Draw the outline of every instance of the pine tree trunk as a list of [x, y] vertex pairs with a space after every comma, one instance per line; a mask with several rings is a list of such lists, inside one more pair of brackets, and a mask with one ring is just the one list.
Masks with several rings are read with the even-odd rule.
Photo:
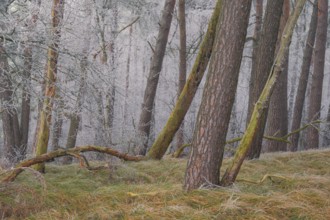
[[[272, 97], [271, 97], [265, 133], [268, 136], [281, 137], [285, 136], [288, 132], [288, 114], [287, 101], [288, 75], [288, 71], [289, 57], [287, 57], [285, 62], [284, 69], [283, 69], [278, 82], [275, 87]], [[290, 0], [284, 0], [282, 18], [281, 16], [280, 28], [277, 41], [276, 52], [278, 51], [281, 41], [282, 34], [287, 21], [290, 14]], [[264, 140], [264, 151], [267, 152], [286, 151], [288, 145], [284, 142], [274, 141], [268, 140]]]
[[258, 133], [258, 129], [263, 123], [264, 113], [265, 115], [269, 106], [270, 98], [284, 66], [288, 55], [289, 48], [291, 41], [293, 33], [294, 28], [307, 0], [297, 0], [294, 11], [290, 16], [286, 25], [283, 33], [279, 50], [276, 56], [275, 62], [270, 72], [270, 76], [256, 104], [252, 113], [251, 119], [239, 145], [234, 157], [221, 180], [221, 185], [226, 186], [230, 185], [234, 183], [238, 174], [242, 164], [250, 149], [253, 146], [255, 137]]
[[[59, 53], [58, 51], [59, 47], [60, 31], [60, 24], [63, 18], [64, 10], [64, 0], [53, 0], [52, 13], [52, 26], [51, 30], [52, 40], [48, 48], [47, 61], [47, 69], [45, 75], [45, 85], [44, 98], [38, 120], [38, 125], [36, 133], [37, 137], [35, 147], [37, 156], [43, 154], [47, 152], [49, 137], [51, 121], [53, 104], [53, 100], [55, 96], [56, 87], [55, 85], [56, 81], [57, 69], [57, 65]], [[43, 172], [45, 171], [45, 167], [44, 163], [35, 165], [35, 169], [38, 171]]]
[[[322, 94], [325, 60], [326, 45], [327, 37], [328, 13], [328, 0], [318, 0], [318, 20], [316, 34], [314, 56], [314, 68], [312, 76], [312, 81], [309, 107], [308, 113], [308, 117], [309, 121], [318, 120], [320, 117]], [[313, 127], [307, 130], [307, 149], [314, 149], [319, 147], [319, 134], [317, 129]]]
[[[258, 99], [267, 80], [274, 61], [277, 38], [278, 35], [284, 0], [278, 0], [276, 1], [268, 1], [267, 3], [265, 15], [262, 29], [260, 41], [258, 43], [255, 60], [252, 64], [249, 95], [248, 115], [247, 120], [248, 122], [250, 120], [255, 105]], [[258, 129], [257, 136], [255, 137], [253, 147], [249, 150], [248, 159], [259, 158], [261, 150], [262, 142], [265, 126], [267, 115], [267, 113], [263, 115], [262, 124]]]
[[151, 64], [143, 101], [138, 128], [139, 135], [142, 139], [143, 146], [140, 146], [139, 153], [141, 155], [145, 155], [146, 153], [149, 136], [150, 134], [151, 120], [156, 93], [158, 85], [159, 77], [161, 72], [163, 60], [165, 53], [167, 43], [173, 15], [174, 8], [176, 0], [166, 0], [165, 3], [163, 12], [162, 17], [159, 24], [160, 26], [155, 49], [152, 59]]
[[[179, 72], [179, 78], [178, 91], [177, 95], [179, 99], [181, 93], [182, 92], [186, 82], [187, 63], [186, 58], [186, 25], [185, 4], [186, 0], [179, 0], [178, 12], [179, 16], [180, 39], [180, 50], [179, 55], [180, 53]], [[184, 144], [184, 121], [182, 121], [181, 126], [177, 132], [177, 144], [176, 142], [177, 148], [178, 148]]]
[[[317, 17], [318, 9], [318, 0], [315, 0], [313, 8], [313, 12], [311, 18], [310, 25], [303, 56], [303, 62], [302, 64], [298, 87], [293, 110], [293, 116], [291, 128], [291, 132], [299, 129], [301, 123], [303, 110], [309, 75], [312, 58], [314, 46], [316, 31], [318, 16]], [[297, 151], [299, 141], [300, 133], [296, 133], [291, 136], [291, 141], [292, 145], [289, 146], [290, 151]]]
[[216, 29], [219, 18], [222, 5], [222, 0], [218, 0], [212, 16], [208, 26], [208, 28], [193, 67], [188, 78], [183, 90], [172, 111], [166, 124], [156, 139], [148, 153], [147, 156], [153, 159], [161, 159], [167, 150], [168, 146], [172, 141], [184, 118], [190, 106], [195, 95], [199, 85], [203, 78], [204, 74], [209, 62], [212, 52], [216, 33]]
[[229, 123], [236, 92], [240, 67], [246, 36], [249, 19], [251, 0], [236, 1], [224, 0], [223, 5], [222, 12], [219, 19], [217, 30], [217, 36], [214, 45], [214, 51], [211, 58], [209, 70], [201, 104], [197, 118], [197, 122], [192, 143], [192, 150], [188, 162], [185, 178], [184, 188], [187, 190], [197, 189], [205, 184], [212, 184], [219, 185], [220, 171]]

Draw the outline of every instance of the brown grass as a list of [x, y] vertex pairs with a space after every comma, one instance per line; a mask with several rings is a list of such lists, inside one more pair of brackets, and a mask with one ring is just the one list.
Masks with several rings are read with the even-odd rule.
[[[202, 189], [187, 193], [182, 190], [182, 185], [186, 160], [182, 159], [165, 159], [161, 161], [144, 161], [136, 163], [120, 163], [114, 170], [88, 171], [76, 165], [64, 166], [50, 165], [44, 177], [46, 184], [34, 175], [28, 172], [24, 173], [13, 183], [5, 185], [0, 185], [0, 218], [17, 219], [175, 219], [288, 219], [329, 219], [330, 213], [330, 150], [293, 153], [266, 154], [259, 160], [245, 162], [235, 185], [229, 188], [207, 189]], [[223, 167], [225, 168], [230, 160], [225, 160]]]

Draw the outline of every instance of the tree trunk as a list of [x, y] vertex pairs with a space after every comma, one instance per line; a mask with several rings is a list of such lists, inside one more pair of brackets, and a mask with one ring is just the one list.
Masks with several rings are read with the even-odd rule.
[[303, 8], [307, 0], [297, 0], [296, 5], [294, 11], [290, 16], [286, 25], [283, 33], [279, 50], [276, 56], [275, 62], [270, 72], [269, 77], [263, 90], [254, 108], [250, 121], [237, 150], [234, 157], [226, 171], [221, 181], [221, 185], [226, 186], [231, 185], [235, 181], [240, 169], [242, 164], [250, 149], [253, 145], [255, 136], [258, 135], [258, 129], [263, 123], [264, 114], [266, 114], [268, 106], [269, 106], [270, 98], [280, 75], [285, 64], [289, 49], [293, 33], [294, 28], [300, 15]]
[[58, 150], [60, 146], [60, 140], [62, 136], [62, 129], [64, 117], [63, 113], [64, 109], [64, 102], [63, 98], [59, 95], [57, 95], [57, 99], [55, 101], [54, 106], [55, 104], [54, 118], [54, 122], [52, 130], [53, 134], [52, 135], [51, 145], [53, 146], [53, 150]]
[[[66, 149], [70, 149], [75, 147], [76, 145], [77, 136], [79, 128], [81, 121], [81, 117], [84, 100], [85, 87], [86, 83], [87, 71], [87, 55], [85, 55], [82, 59], [80, 63], [81, 71], [81, 77], [79, 85], [79, 88], [77, 96], [75, 112], [71, 116], [70, 120], [70, 124], [68, 136], [67, 138]], [[63, 164], [68, 164], [72, 163], [72, 157], [67, 157], [63, 159]], [[89, 48], [89, 46], [88, 47], [83, 53], [86, 54]]]
[[[325, 60], [326, 45], [327, 37], [328, 11], [328, 0], [318, 0], [318, 20], [316, 34], [314, 56], [314, 68], [312, 76], [311, 94], [309, 98], [310, 100], [308, 111], [308, 117], [309, 121], [318, 120], [320, 117], [322, 94]], [[307, 131], [307, 149], [314, 149], [319, 147], [319, 134], [317, 128], [309, 128]]]
[[176, 0], [166, 0], [161, 20], [159, 24], [160, 26], [155, 49], [152, 59], [148, 78], [143, 101], [138, 128], [139, 135], [142, 139], [143, 146], [139, 150], [139, 155], [145, 155], [146, 153], [148, 140], [149, 138], [151, 123], [152, 112], [154, 111], [153, 107], [156, 93], [158, 85], [159, 77], [162, 67], [163, 60], [165, 53], [167, 43], [173, 15], [174, 8]]
[[[285, 63], [283, 71], [280, 76], [279, 80], [275, 87], [275, 89], [271, 98], [270, 103], [267, 121], [265, 132], [266, 136], [281, 137], [285, 136], [288, 132], [288, 114], [287, 99], [288, 77], [288, 71], [289, 57], [287, 57]], [[276, 50], [276, 55], [279, 48], [282, 35], [290, 13], [290, 0], [284, 0], [283, 9], [277, 43]], [[267, 152], [286, 151], [288, 145], [284, 142], [264, 140], [264, 151]]]
[[[178, 91], [177, 95], [179, 99], [181, 93], [182, 92], [186, 82], [187, 65], [186, 56], [186, 25], [185, 4], [186, 0], [179, 0], [178, 12], [179, 16], [180, 39], [180, 48], [179, 55], [180, 53], [179, 70], [179, 78]], [[182, 121], [181, 126], [177, 132], [177, 144], [176, 142], [177, 148], [178, 148], [184, 144], [184, 121]]]
[[[293, 116], [291, 128], [291, 132], [298, 129], [301, 123], [303, 110], [309, 75], [312, 58], [314, 46], [316, 31], [318, 16], [317, 17], [318, 11], [318, 0], [314, 0], [313, 12], [311, 18], [310, 25], [303, 56], [303, 61], [301, 69], [301, 73], [298, 86], [293, 112]], [[291, 141], [292, 145], [289, 146], [290, 151], [297, 151], [298, 147], [300, 133], [296, 133], [291, 136]]]
[[330, 144], [330, 106], [329, 104], [327, 115], [325, 129], [325, 133], [323, 139], [323, 147], [325, 148], [329, 148]]
[[[261, 37], [257, 48], [255, 60], [252, 64], [251, 76], [250, 83], [249, 98], [248, 113], [247, 121], [249, 121], [251, 117], [253, 109], [258, 99], [267, 80], [274, 61], [277, 38], [278, 35], [284, 0], [278, 0], [276, 1], [268, 1], [267, 3], [265, 15], [262, 30]], [[262, 142], [267, 115], [268, 114], [263, 114], [263, 125], [257, 129], [261, 129], [256, 133], [259, 134], [255, 137], [253, 146], [250, 150], [248, 157], [249, 159], [256, 158], [260, 156]]]
[[18, 157], [20, 157], [20, 143], [21, 138], [19, 128], [18, 118], [18, 114], [14, 105], [13, 100], [14, 96], [13, 95], [13, 88], [10, 76], [10, 72], [8, 62], [8, 56], [2, 42], [0, 40], [0, 92], [1, 104], [3, 109], [2, 114], [2, 120], [4, 136], [4, 154], [9, 163], [15, 163], [18, 161]]
[[172, 141], [184, 118], [190, 106], [195, 95], [199, 85], [203, 78], [204, 74], [209, 62], [212, 52], [216, 33], [216, 29], [219, 18], [222, 5], [222, 0], [218, 0], [212, 16], [208, 26], [208, 28], [193, 67], [188, 78], [183, 90], [172, 111], [166, 124], [156, 139], [148, 153], [147, 156], [153, 159], [161, 159], [165, 153], [169, 145]]
[[[45, 75], [45, 84], [44, 99], [42, 105], [42, 109], [40, 112], [38, 120], [38, 129], [36, 132], [37, 136], [36, 143], [35, 147], [37, 156], [43, 154], [47, 152], [49, 137], [51, 121], [53, 104], [53, 100], [55, 96], [56, 85], [57, 65], [59, 53], [58, 51], [59, 47], [60, 31], [60, 24], [63, 18], [64, 10], [64, 0], [53, 0], [52, 13], [51, 11], [52, 19], [52, 26], [51, 30], [52, 40], [48, 48], [47, 63], [47, 69]], [[35, 169], [38, 171], [43, 172], [45, 171], [45, 165], [43, 163], [35, 165]]]
[[216, 40], [214, 44], [214, 51], [211, 58], [209, 70], [201, 104], [197, 118], [197, 122], [192, 143], [192, 150], [188, 162], [185, 178], [184, 188], [187, 190], [197, 189], [205, 184], [212, 184], [219, 185], [220, 171], [229, 123], [236, 92], [240, 67], [246, 36], [249, 19], [251, 0], [234, 1], [228, 0], [224, 0], [223, 5], [222, 12], [218, 23]]

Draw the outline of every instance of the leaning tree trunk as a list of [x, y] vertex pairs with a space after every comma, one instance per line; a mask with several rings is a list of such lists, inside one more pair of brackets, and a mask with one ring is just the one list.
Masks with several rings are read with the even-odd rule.
[[[182, 92], [186, 82], [187, 63], [186, 56], [186, 23], [185, 4], [186, 0], [179, 0], [178, 12], [179, 16], [180, 39], [180, 48], [179, 55], [180, 53], [179, 70], [179, 77], [178, 92], [177, 96], [180, 97], [181, 92]], [[184, 121], [182, 121], [181, 126], [177, 133], [177, 148], [178, 148], [184, 144]]]
[[[320, 117], [322, 94], [325, 60], [326, 45], [327, 37], [328, 13], [328, 0], [318, 0], [318, 21], [317, 25], [315, 45], [314, 56], [314, 68], [312, 78], [311, 93], [309, 99], [310, 101], [309, 106], [308, 117], [309, 121], [318, 120]], [[318, 148], [319, 146], [319, 134], [317, 128], [314, 127], [307, 130], [307, 149]]]
[[139, 153], [141, 155], [146, 155], [147, 145], [150, 133], [152, 113], [154, 110], [153, 108], [160, 74], [162, 67], [163, 59], [165, 55], [165, 52], [172, 20], [174, 8], [176, 0], [166, 0], [165, 3], [163, 12], [162, 17], [159, 24], [160, 26], [155, 48], [154, 52], [150, 66], [150, 69], [144, 96], [140, 118], [138, 128], [138, 132], [143, 141], [142, 142], [143, 146], [140, 146]]
[[[49, 137], [51, 121], [53, 104], [53, 100], [55, 96], [56, 85], [57, 65], [59, 53], [58, 51], [59, 47], [60, 31], [60, 24], [63, 18], [64, 10], [64, 0], [53, 0], [52, 13], [52, 26], [51, 30], [52, 40], [48, 48], [47, 63], [47, 69], [45, 75], [45, 86], [44, 97], [41, 110], [39, 114], [38, 123], [36, 134], [35, 152], [37, 156], [43, 154], [47, 152]], [[35, 165], [35, 169], [41, 172], [45, 172], [45, 167], [44, 163]]]
[[[311, 18], [310, 25], [307, 38], [303, 56], [303, 61], [301, 69], [301, 74], [299, 80], [295, 102], [293, 110], [293, 116], [291, 128], [291, 132], [299, 129], [301, 123], [304, 104], [308, 81], [313, 52], [315, 39], [316, 31], [318, 16], [317, 17], [318, 9], [318, 0], [314, 0], [313, 12]], [[296, 133], [291, 136], [291, 144], [288, 149], [291, 151], [297, 151], [298, 147], [298, 144], [300, 133]]]
[[209, 62], [212, 52], [216, 33], [216, 29], [219, 18], [222, 5], [222, 0], [218, 0], [212, 16], [208, 26], [208, 28], [193, 67], [182, 92], [176, 103], [175, 107], [172, 111], [166, 124], [156, 139], [152, 146], [147, 155], [149, 158], [156, 159], [161, 159], [167, 150], [168, 146], [172, 141], [184, 118], [188, 110], [197, 91], [199, 85], [203, 78], [204, 74]]
[[222, 9], [217, 28], [217, 35], [214, 46], [214, 51], [211, 58], [210, 65], [201, 105], [198, 115], [192, 145], [192, 150], [188, 162], [185, 178], [184, 189], [189, 190], [198, 188], [205, 184], [212, 184], [219, 185], [220, 171], [229, 123], [236, 92], [240, 67], [247, 31], [251, 4], [252, 0], [244, 0], [238, 1], [224, 0]]
[[[267, 3], [265, 15], [262, 29], [260, 41], [259, 41], [256, 53], [255, 61], [253, 61], [252, 66], [251, 74], [249, 95], [248, 114], [247, 121], [249, 121], [251, 117], [253, 109], [258, 99], [267, 80], [274, 61], [275, 52], [277, 39], [280, 23], [282, 13], [282, 9], [284, 0], [278, 0], [276, 1], [268, 1]], [[253, 146], [250, 150], [248, 157], [249, 159], [256, 158], [260, 156], [262, 142], [267, 115], [268, 114], [263, 114], [263, 126], [259, 127], [258, 135], [255, 137]]]
[[270, 72], [270, 76], [254, 108], [250, 121], [237, 150], [234, 157], [226, 171], [221, 181], [221, 185], [226, 186], [230, 185], [235, 182], [237, 176], [245, 158], [248, 152], [253, 145], [255, 136], [256, 136], [259, 130], [258, 128], [263, 125], [263, 115], [266, 114], [269, 104], [271, 96], [285, 63], [292, 37], [294, 28], [300, 15], [303, 8], [307, 0], [297, 0], [296, 5], [294, 11], [290, 16], [284, 30], [279, 50], [275, 60], [275, 62]]
[[[288, 70], [289, 58], [287, 56], [283, 71], [276, 86], [273, 94], [271, 98], [270, 103], [265, 131], [266, 136], [281, 137], [285, 136], [288, 131], [288, 116], [287, 99], [288, 77]], [[276, 54], [280, 46], [281, 38], [282, 34], [287, 21], [290, 14], [290, 0], [284, 0], [282, 18], [281, 16], [280, 28], [277, 41]], [[278, 141], [264, 140], [264, 147], [263, 151], [267, 152], [286, 151], [287, 147], [287, 143]]]

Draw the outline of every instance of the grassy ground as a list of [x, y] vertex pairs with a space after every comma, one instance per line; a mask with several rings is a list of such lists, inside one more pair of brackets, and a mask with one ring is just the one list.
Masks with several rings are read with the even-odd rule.
[[[107, 169], [99, 171], [89, 171], [76, 165], [64, 166], [48, 165], [46, 174], [42, 176], [29, 172], [22, 173], [15, 182], [5, 185], [0, 185], [0, 219], [127, 219], [250, 219], [330, 219], [330, 150], [325, 151], [314, 151], [298, 153], [266, 154], [259, 160], [245, 162], [242, 170], [238, 177], [238, 181], [232, 188], [202, 189], [187, 193], [182, 190], [182, 185], [186, 160], [182, 159], [165, 159], [161, 161], [148, 161], [136, 163], [118, 163], [115, 169]], [[229, 163], [225, 160], [224, 168]]]

